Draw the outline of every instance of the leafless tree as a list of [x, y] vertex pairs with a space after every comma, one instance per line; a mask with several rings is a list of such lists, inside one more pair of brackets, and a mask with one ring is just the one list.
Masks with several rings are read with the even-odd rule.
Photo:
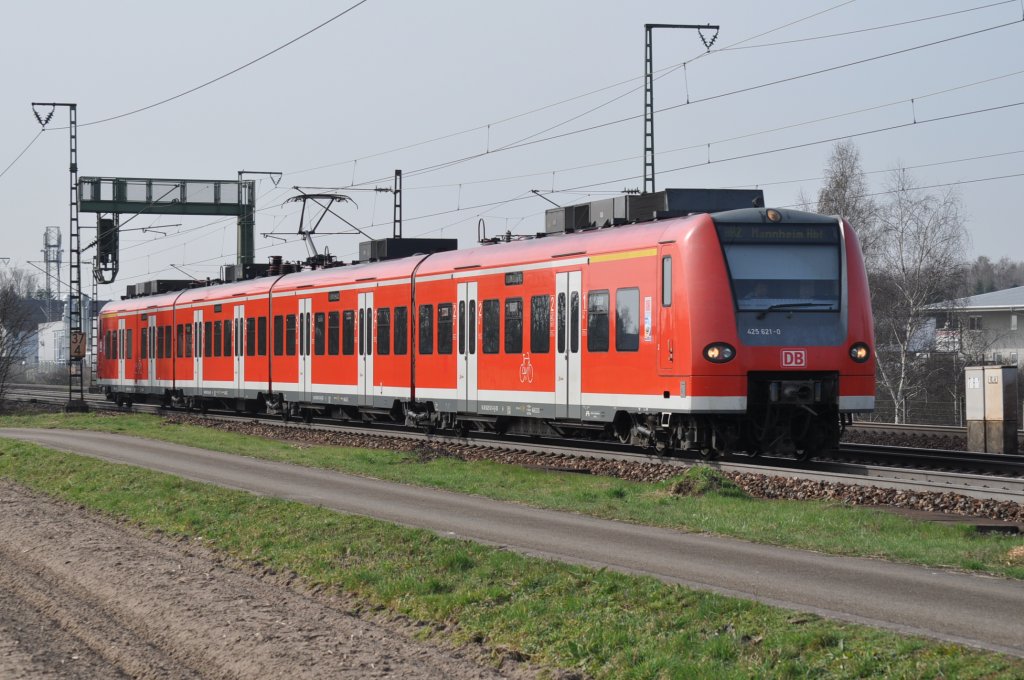
[[930, 305], [961, 298], [964, 292], [968, 238], [964, 223], [962, 203], [957, 193], [951, 190], [941, 194], [930, 194], [918, 189], [914, 180], [904, 168], [897, 168], [890, 173], [888, 181], [889, 199], [881, 204], [877, 212], [877, 227], [872, 246], [865, 259], [869, 272], [875, 327], [876, 355], [878, 366], [879, 391], [890, 399], [894, 407], [894, 422], [905, 422], [909, 404], [928, 380], [928, 363], [920, 360], [920, 355], [933, 349], [934, 334], [930, 332], [934, 310]]
[[[865, 257], [869, 257], [877, 236], [877, 221], [879, 207], [869, 195], [866, 179], [861, 167], [859, 149], [852, 140], [845, 140], [836, 143], [826, 164], [824, 184], [819, 191], [817, 199], [817, 212], [824, 214], [837, 215], [847, 220], [857, 232]], [[801, 193], [801, 201], [806, 200]]]
[[35, 337], [36, 320], [36, 309], [29, 298], [36, 289], [34, 276], [19, 269], [0, 271], [0, 400], [2, 400], [11, 381], [21, 374], [23, 363], [34, 348], [30, 346]]

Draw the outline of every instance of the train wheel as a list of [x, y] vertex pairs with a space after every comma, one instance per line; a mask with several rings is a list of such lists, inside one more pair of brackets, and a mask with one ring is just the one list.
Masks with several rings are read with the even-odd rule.
[[302, 412], [302, 418], [303, 422], [307, 424], [311, 424], [313, 420], [314, 415], [312, 410], [308, 409], [304, 409]]
[[803, 449], [797, 449], [794, 454], [797, 461], [805, 462], [813, 458], [819, 452], [815, 449], [811, 448], [805, 448]]
[[716, 459], [718, 455], [718, 452], [714, 448], [709, 447], [705, 448], [700, 448], [700, 455], [701, 459], [710, 461]]

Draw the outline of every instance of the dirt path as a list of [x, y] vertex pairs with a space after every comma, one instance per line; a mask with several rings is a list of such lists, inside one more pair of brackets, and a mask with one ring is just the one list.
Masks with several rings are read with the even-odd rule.
[[304, 594], [274, 580], [231, 567], [200, 546], [147, 537], [140, 532], [0, 480], [0, 678], [277, 678], [533, 678], [532, 670], [512, 663], [500, 671], [472, 659], [465, 650], [450, 650], [410, 638], [415, 626], [353, 614], [353, 602]]

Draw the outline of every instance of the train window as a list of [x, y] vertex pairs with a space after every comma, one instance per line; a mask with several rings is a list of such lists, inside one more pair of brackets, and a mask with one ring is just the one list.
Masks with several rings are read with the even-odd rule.
[[232, 342], [233, 338], [232, 333], [232, 320], [224, 320], [223, 325], [223, 356], [233, 356], [232, 348], [233, 344]]
[[640, 300], [638, 288], [626, 288], [616, 290], [616, 336], [615, 345], [616, 351], [637, 351], [639, 347], [639, 330]]
[[496, 299], [483, 300], [483, 326], [482, 330], [483, 344], [483, 353], [490, 354], [495, 354], [499, 352], [500, 346], [500, 301]]
[[167, 324], [164, 328], [164, 358], [172, 358], [172, 326]]
[[267, 356], [267, 328], [268, 326], [266, 317], [259, 317], [257, 325], [258, 327], [258, 341], [257, 354], [260, 356]]
[[213, 323], [210, 321], [206, 321], [204, 325], [203, 334], [203, 356], [208, 357], [213, 357]]
[[285, 352], [287, 356], [296, 356], [296, 344], [297, 322], [296, 315], [291, 314], [285, 316]]
[[256, 356], [256, 318], [251, 317], [245, 320], [246, 329], [245, 342], [245, 352], [246, 356]]
[[[212, 356], [219, 357], [222, 355], [222, 323], [219, 319], [218, 321], [213, 322], [213, 327]], [[206, 355], [210, 356], [209, 348]], [[209, 336], [207, 339], [209, 344]]]
[[194, 355], [198, 358], [202, 356], [202, 347], [201, 336], [202, 326], [201, 322], [194, 322], [194, 331], [193, 335], [194, 341]]
[[433, 354], [433, 305], [419, 305], [418, 343], [420, 354]]
[[332, 311], [328, 313], [327, 332], [327, 353], [332, 356], [337, 356], [339, 353], [340, 313], [336, 311]]
[[186, 358], [192, 358], [192, 324], [189, 323], [184, 325], [184, 353]]
[[570, 349], [571, 353], [579, 353], [580, 324], [580, 305], [579, 292], [573, 291], [570, 298]]
[[[154, 358], [160, 359], [164, 358], [163, 346], [164, 332], [164, 327], [160, 326], [155, 328], [156, 332], [155, 354], [153, 353]], [[145, 353], [145, 347], [147, 338], [143, 337], [143, 350]]]
[[363, 356], [365, 351], [364, 336], [364, 309], [360, 308], [358, 311], [358, 335], [359, 355]]
[[566, 298], [565, 293], [558, 293], [557, 298], [557, 307], [556, 322], [557, 326], [556, 333], [557, 352], [560, 354], [565, 354], [566, 314]]
[[343, 312], [342, 337], [342, 355], [353, 355], [355, 351], [355, 314], [353, 310], [347, 310]]
[[236, 318], [235, 321], [235, 356], [244, 356], [244, 339], [245, 323], [244, 319]]
[[534, 353], [546, 353], [550, 351], [550, 295], [532, 296], [531, 301], [530, 351]]
[[126, 334], [126, 350], [125, 359], [132, 359], [133, 341], [133, 329], [127, 329]]
[[504, 351], [509, 354], [517, 354], [522, 352], [523, 318], [523, 305], [522, 298], [507, 298], [505, 301], [505, 318]]
[[453, 303], [443, 303], [438, 305], [438, 331], [437, 346], [438, 354], [451, 354], [453, 349]]
[[758, 312], [771, 309], [798, 309], [808, 312], [834, 312], [840, 309], [840, 254], [837, 224], [826, 225], [777, 225], [769, 230], [760, 230], [758, 226], [738, 225], [720, 233], [736, 303], [737, 310]]
[[669, 307], [672, 303], [672, 260], [671, 256], [664, 256], [662, 259], [662, 306]]
[[141, 349], [140, 356], [141, 359], [148, 359], [149, 356], [148, 351], [148, 342], [149, 340], [147, 331], [147, 327], [143, 327], [140, 332], [140, 351]]
[[466, 331], [465, 300], [459, 300], [458, 316], [459, 320], [458, 327], [458, 337], [459, 355], [466, 355], [465, 329]]
[[470, 300], [469, 307], [469, 316], [467, 320], [467, 324], [469, 329], [469, 354], [476, 354], [476, 336], [477, 330], [476, 307], [476, 300]]
[[284, 317], [281, 315], [275, 315], [273, 321], [273, 354], [276, 356], [282, 356], [284, 353]]
[[314, 331], [313, 335], [314, 353], [318, 356], [324, 355], [326, 350], [325, 342], [326, 338], [326, 317], [324, 313], [319, 312], [314, 315]]
[[181, 358], [183, 357], [184, 349], [183, 345], [184, 343], [184, 329], [182, 324], [177, 324], [176, 327], [177, 352], [177, 357]]
[[373, 310], [370, 308], [366, 308], [366, 325], [365, 329], [366, 347], [366, 355], [369, 356], [373, 354]]
[[110, 331], [108, 330], [104, 333], [103, 348], [103, 356], [106, 360], [112, 358], [110, 348], [111, 344], [110, 339]]
[[394, 353], [397, 355], [405, 355], [407, 352], [407, 347], [409, 334], [408, 329], [408, 312], [406, 307], [402, 306], [395, 308], [394, 315]]
[[377, 351], [378, 355], [388, 355], [390, 352], [390, 335], [391, 331], [390, 308], [379, 308], [376, 313], [377, 315]]
[[588, 293], [588, 307], [587, 330], [588, 334], [587, 347], [588, 351], [595, 352], [609, 351], [609, 321], [608, 317], [609, 307], [609, 294], [607, 290], [601, 291], [592, 291]]

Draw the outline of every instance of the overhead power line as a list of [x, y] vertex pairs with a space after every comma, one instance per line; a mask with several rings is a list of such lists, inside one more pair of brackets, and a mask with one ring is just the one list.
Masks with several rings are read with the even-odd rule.
[[32, 146], [44, 131], [44, 129], [41, 129], [24, 148], [6, 167], [0, 174], [0, 178], [2, 178]]
[[1001, 1], [979, 6], [947, 13], [918, 18], [884, 25], [829, 34], [808, 37], [776, 42], [742, 46], [729, 46], [717, 49], [711, 52], [719, 52], [739, 50], [755, 49], [780, 46], [835, 38], [898, 27], [934, 20], [1009, 4], [1017, 4], [1018, 0], [1001, 0]]
[[[1017, 20], [902, 49], [834, 66], [717, 94], [657, 109], [655, 113], [661, 113], [697, 104], [757, 90], [827, 73], [931, 47], [1014, 25], [1024, 22], [1023, 18]], [[408, 178], [444, 169], [483, 157], [501, 152], [560, 139], [640, 119], [644, 115], [636, 114], [613, 120], [544, 137], [467, 155], [462, 157], [407, 171], [403, 175]], [[356, 187], [388, 181], [386, 176], [355, 183], [350, 186]]]
[[[291, 171], [284, 174], [295, 175], [335, 167], [370, 159], [479, 131], [581, 99], [612, 89], [643, 80], [643, 76], [636, 76], [580, 94], [484, 124], [397, 147], [349, 159]], [[689, 60], [665, 67], [656, 71], [661, 77], [680, 69], [689, 63], [706, 57], [710, 54], [727, 49], [790, 27], [853, 3], [858, 0], [846, 0], [837, 4], [802, 17], [733, 43], [723, 48], [709, 52], [705, 51]], [[609, 101], [581, 115], [584, 115], [610, 103]], [[553, 127], [558, 127], [579, 117], [574, 117]], [[642, 84], [629, 91], [634, 92], [642, 88]], [[619, 99], [623, 95], [615, 97], [612, 101]]]
[[79, 127], [92, 126], [117, 120], [143, 112], [157, 107], [193, 93], [239, 72], [265, 59], [297, 42], [337, 20], [370, 0], [359, 0], [358, 2], [298, 36], [252, 60], [234, 69], [194, 87], [146, 106], [102, 119], [79, 124]]

